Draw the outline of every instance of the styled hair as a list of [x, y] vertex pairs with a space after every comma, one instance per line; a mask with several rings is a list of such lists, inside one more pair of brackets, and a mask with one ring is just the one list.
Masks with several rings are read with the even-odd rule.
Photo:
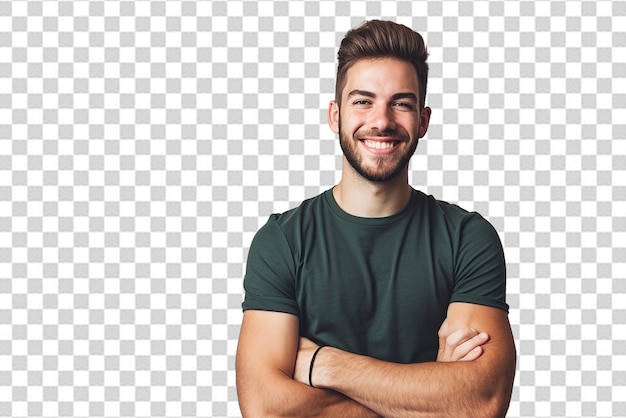
[[416, 70], [419, 84], [419, 102], [420, 110], [424, 108], [427, 88], [428, 68], [427, 60], [428, 52], [423, 39], [420, 34], [405, 26], [391, 21], [371, 20], [347, 32], [341, 43], [337, 56], [338, 63], [335, 92], [335, 100], [340, 107], [341, 103], [341, 95], [346, 83], [346, 75], [349, 69], [358, 61], [362, 59], [394, 58], [410, 62]]

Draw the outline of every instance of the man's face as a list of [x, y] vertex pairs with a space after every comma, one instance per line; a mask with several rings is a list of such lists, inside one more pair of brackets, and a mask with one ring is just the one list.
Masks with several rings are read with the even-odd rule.
[[417, 146], [419, 138], [425, 134], [431, 110], [427, 108], [420, 114], [419, 106], [419, 87], [416, 71], [409, 62], [391, 58], [383, 59], [364, 59], [357, 62], [348, 70], [343, 91], [340, 112], [336, 103], [332, 101], [329, 116], [330, 127], [339, 135], [341, 147], [348, 162], [363, 178], [373, 182], [385, 182], [393, 179], [408, 168], [408, 163]]

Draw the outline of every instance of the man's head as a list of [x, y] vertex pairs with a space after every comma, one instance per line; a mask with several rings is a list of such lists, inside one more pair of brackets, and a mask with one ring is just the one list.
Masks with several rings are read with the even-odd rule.
[[428, 52], [421, 35], [406, 26], [389, 21], [371, 20], [349, 31], [342, 41], [337, 55], [338, 59], [335, 99], [338, 105], [341, 106], [342, 93], [346, 83], [346, 76], [349, 69], [357, 62], [362, 59], [393, 58], [409, 62], [415, 69], [419, 82], [419, 104], [420, 110], [425, 107], [428, 73], [428, 64], [426, 63]]
[[409, 161], [417, 146], [419, 139], [424, 136], [428, 127], [431, 112], [430, 108], [425, 107], [426, 81], [428, 69], [426, 62], [427, 53], [421, 36], [407, 27], [392, 22], [370, 21], [349, 32], [343, 40], [338, 54], [339, 60], [336, 99], [330, 102], [328, 118], [332, 132], [338, 133], [345, 160], [352, 169], [348, 173], [357, 173], [357, 177], [363, 178], [371, 182], [386, 183], [407, 175]]

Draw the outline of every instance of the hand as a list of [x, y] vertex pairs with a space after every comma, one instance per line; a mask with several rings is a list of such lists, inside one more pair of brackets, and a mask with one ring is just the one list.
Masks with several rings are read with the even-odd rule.
[[437, 361], [443, 362], [464, 361], [471, 361], [477, 359], [483, 353], [482, 345], [489, 341], [489, 336], [483, 332], [480, 333], [472, 328], [459, 329], [446, 336], [445, 329], [443, 326], [439, 334], [439, 348], [437, 357]]
[[319, 346], [307, 338], [301, 337], [299, 343], [299, 344], [294, 371], [294, 380], [309, 385], [309, 373], [311, 360], [315, 351]]

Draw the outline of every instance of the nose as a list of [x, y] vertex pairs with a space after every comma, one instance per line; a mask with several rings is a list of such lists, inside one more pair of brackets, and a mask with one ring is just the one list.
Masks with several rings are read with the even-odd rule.
[[382, 132], [389, 130], [395, 130], [396, 126], [393, 116], [392, 110], [389, 105], [384, 104], [380, 104], [372, 108], [372, 112], [370, 122], [370, 129], [375, 130]]

